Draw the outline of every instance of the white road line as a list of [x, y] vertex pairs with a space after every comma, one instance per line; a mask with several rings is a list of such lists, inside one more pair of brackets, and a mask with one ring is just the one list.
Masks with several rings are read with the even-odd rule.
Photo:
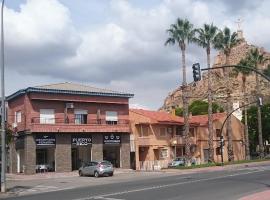
[[108, 200], [123, 200], [125, 199], [120, 199], [112, 198], [98, 197], [93, 198], [95, 199]]
[[262, 169], [259, 169], [256, 171], [254, 171], [242, 173], [233, 174], [221, 176], [210, 178], [200, 179], [196, 180], [192, 180], [184, 182], [175, 183], [162, 185], [155, 186], [144, 188], [136, 189], [132, 190], [128, 190], [120, 192], [111, 193], [107, 194], [103, 194], [95, 196], [92, 196], [83, 198], [73, 199], [76, 200], [87, 200], [96, 199], [102, 197], [104, 198], [105, 197], [113, 196], [126, 194], [130, 193], [139, 192], [150, 190], [158, 189], [163, 188], [176, 186], [186, 184], [200, 182], [204, 181], [220, 179], [228, 177], [232, 177], [241, 175], [245, 175], [259, 172], [264, 171], [266, 170]]

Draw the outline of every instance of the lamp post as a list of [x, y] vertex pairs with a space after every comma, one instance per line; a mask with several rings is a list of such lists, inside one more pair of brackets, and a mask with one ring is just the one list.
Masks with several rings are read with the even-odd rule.
[[4, 5], [5, 1], [3, 0], [2, 0], [1, 13], [1, 92], [2, 96], [1, 101], [1, 143], [1, 192], [6, 192], [6, 146], [5, 127], [5, 103], [5, 95], [4, 76], [4, 35], [3, 16]]

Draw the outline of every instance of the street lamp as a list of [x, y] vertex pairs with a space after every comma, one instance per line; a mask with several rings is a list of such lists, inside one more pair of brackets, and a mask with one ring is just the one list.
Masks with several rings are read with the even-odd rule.
[[3, 17], [3, 13], [5, 0], [2, 0], [1, 11], [1, 92], [2, 96], [1, 101], [1, 143], [1, 151], [2, 149], [1, 156], [1, 192], [6, 192], [6, 148], [5, 129], [5, 123], [6, 119], [5, 112], [5, 95], [4, 76], [4, 34]]

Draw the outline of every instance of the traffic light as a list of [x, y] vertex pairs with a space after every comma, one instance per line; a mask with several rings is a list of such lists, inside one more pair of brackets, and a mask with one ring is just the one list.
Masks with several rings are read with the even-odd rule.
[[201, 79], [201, 75], [200, 64], [198, 63], [196, 63], [192, 65], [193, 73], [194, 82], [200, 81]]

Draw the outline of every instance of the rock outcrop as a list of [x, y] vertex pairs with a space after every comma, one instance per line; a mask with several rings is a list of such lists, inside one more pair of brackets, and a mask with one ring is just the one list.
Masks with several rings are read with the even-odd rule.
[[[244, 100], [242, 80], [242, 75], [238, 73], [238, 76], [232, 76], [231, 79], [233, 104], [234, 108], [240, 105], [250, 103], [256, 99], [255, 94], [255, 88], [256, 84], [255, 79], [255, 74], [253, 73], [247, 77], [246, 81], [246, 85], [248, 102]], [[225, 107], [226, 97], [226, 88], [225, 81], [222, 69], [218, 69], [216, 70], [212, 70], [213, 101]], [[198, 82], [194, 83], [195, 82], [188, 84], [189, 96], [189, 103], [195, 100], [207, 100], [207, 85], [208, 87], [207, 79], [209, 71], [202, 74], [202, 80]], [[237, 46], [232, 49], [231, 54], [229, 58], [229, 64], [238, 64], [241, 59], [244, 58], [249, 50], [257, 47], [247, 43], [243, 37], [242, 40]], [[164, 103], [160, 110], [164, 110], [170, 112], [173, 108], [178, 107], [182, 107], [182, 91], [181, 87], [169, 93], [169, 95], [165, 98]], [[261, 91], [264, 102], [269, 101], [270, 99], [270, 83], [266, 80], [260, 76], [260, 83]], [[213, 68], [224, 65], [225, 63], [225, 55], [220, 51], [215, 58]], [[270, 58], [270, 53], [265, 51], [264, 48], [259, 48], [260, 52], [264, 53], [266, 57]], [[239, 118], [241, 118], [241, 109], [234, 114]], [[269, 60], [264, 66], [260, 66], [260, 70], [263, 70], [270, 62]]]

